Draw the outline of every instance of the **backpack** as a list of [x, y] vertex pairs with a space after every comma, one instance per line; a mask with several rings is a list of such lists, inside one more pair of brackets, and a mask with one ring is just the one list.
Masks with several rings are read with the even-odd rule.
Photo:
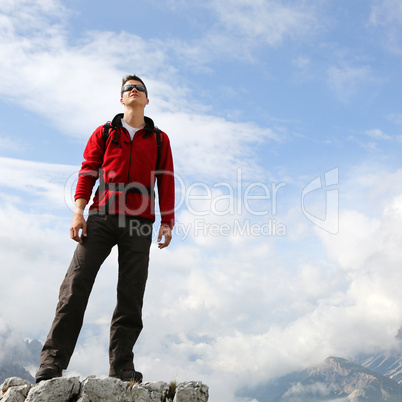
[[[162, 140], [161, 139], [161, 130], [157, 127], [155, 125], [154, 131], [156, 135], [157, 149], [157, 158], [155, 171], [158, 171], [161, 157]], [[103, 129], [103, 138], [105, 146], [110, 133], [110, 131], [113, 127], [110, 120], [104, 124]], [[118, 142], [114, 139], [112, 139], [112, 142]]]

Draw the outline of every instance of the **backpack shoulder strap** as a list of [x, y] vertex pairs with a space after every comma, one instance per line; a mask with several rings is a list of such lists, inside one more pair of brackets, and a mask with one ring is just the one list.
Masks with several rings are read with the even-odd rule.
[[[111, 121], [109, 121], [105, 123], [103, 127], [103, 133], [102, 135], [105, 147], [106, 150], [106, 144], [111, 131], [111, 130], [115, 130], [115, 126], [112, 125]], [[112, 138], [111, 142], [115, 144], [120, 148], [121, 147], [119, 143], [115, 137], [113, 138]]]
[[157, 127], [155, 127], [154, 131], [156, 135], [157, 149], [157, 157], [156, 168], [156, 172], [159, 168], [159, 167], [161, 156], [162, 141], [161, 136], [161, 130]]
[[108, 121], [104, 124], [103, 129], [103, 138], [105, 146], [110, 133], [110, 129], [111, 130], [113, 126], [112, 127], [111, 121]]

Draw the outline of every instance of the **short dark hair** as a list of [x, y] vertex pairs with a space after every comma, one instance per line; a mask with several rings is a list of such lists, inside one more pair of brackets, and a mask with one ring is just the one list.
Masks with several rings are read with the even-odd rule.
[[[135, 75], [128, 75], [124, 77], [123, 76], [121, 89], [123, 89], [123, 88], [128, 81], [133, 80], [141, 82], [145, 89], [146, 98], [148, 98], [148, 92], [145, 84], [142, 79], [134, 74]], [[121, 95], [122, 97], [122, 92]]]

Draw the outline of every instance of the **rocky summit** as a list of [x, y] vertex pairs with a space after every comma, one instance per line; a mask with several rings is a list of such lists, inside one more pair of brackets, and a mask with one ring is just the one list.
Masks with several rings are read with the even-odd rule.
[[161, 381], [155, 382], [148, 382], [141, 384], [134, 384], [113, 378], [100, 379], [93, 377], [86, 378], [82, 381], [77, 377], [56, 378], [35, 384], [17, 377], [12, 377], [5, 380], [1, 387], [0, 402], [208, 402], [209, 390], [205, 384], [196, 381], [170, 384]]

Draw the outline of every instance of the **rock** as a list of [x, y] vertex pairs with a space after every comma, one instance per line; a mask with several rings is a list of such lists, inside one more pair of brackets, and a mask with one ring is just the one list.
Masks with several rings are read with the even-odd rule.
[[24, 402], [28, 393], [30, 389], [30, 386], [24, 385], [20, 386], [15, 386], [8, 389], [7, 391], [0, 399], [3, 402]]
[[77, 402], [101, 402], [105, 401], [112, 402], [120, 402], [127, 401], [127, 393], [129, 386], [129, 382], [124, 382], [116, 378], [112, 378], [98, 379], [94, 377], [88, 377], [82, 381], [81, 386], [81, 390], [78, 396]]
[[177, 386], [175, 396], [172, 402], [207, 402], [209, 397], [209, 390], [207, 386], [201, 382], [197, 382], [193, 381], [194, 382], [181, 383]]
[[208, 402], [208, 387], [201, 382], [189, 382], [177, 384], [174, 382], [169, 385], [162, 381], [134, 384], [114, 378], [98, 379], [91, 375], [80, 382], [78, 377], [55, 378], [33, 385], [29, 382], [20, 378], [12, 377], [5, 380], [0, 389], [4, 395], [0, 397], [0, 402]]
[[32, 386], [30, 382], [20, 378], [16, 377], [12, 377], [5, 380], [1, 387], [2, 395], [0, 398], [1, 402], [24, 402], [29, 391]]
[[137, 402], [164, 402], [169, 389], [169, 385], [167, 383], [160, 381], [156, 382], [151, 382], [153, 383], [148, 382], [143, 384], [136, 384], [130, 389], [129, 394], [131, 398], [130, 400]]
[[68, 378], [54, 378], [46, 381], [42, 381], [36, 385], [31, 388], [26, 399], [26, 402], [47, 402], [51, 401], [58, 402], [69, 402], [78, 395], [80, 390], [80, 386], [79, 377], [72, 377]]
[[12, 387], [23, 386], [27, 386], [31, 387], [31, 383], [29, 381], [22, 379], [18, 377], [10, 377], [4, 381], [1, 387], [1, 390], [3, 394], [7, 392], [8, 389]]

